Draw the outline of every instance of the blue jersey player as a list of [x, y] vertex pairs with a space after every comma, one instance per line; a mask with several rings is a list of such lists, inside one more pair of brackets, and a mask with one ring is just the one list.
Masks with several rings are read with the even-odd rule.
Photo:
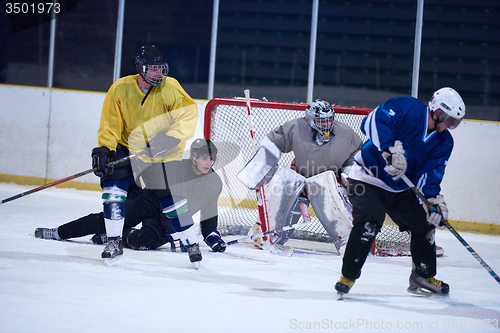
[[[449, 131], [458, 126], [465, 114], [465, 105], [459, 94], [453, 88], [445, 87], [436, 91], [427, 106], [416, 98], [410, 97], [400, 97], [390, 99], [376, 108], [362, 121], [361, 130], [369, 139], [355, 157], [355, 163], [349, 172], [349, 198], [353, 207], [353, 225], [343, 258], [342, 275], [334, 287], [340, 295], [348, 293], [355, 281], [359, 277], [371, 245], [380, 229], [387, 213], [399, 227], [401, 231], [411, 231], [411, 252], [413, 264], [408, 291], [449, 294], [449, 285], [434, 278], [436, 274], [436, 265], [435, 226], [442, 227], [441, 221], [448, 218], [448, 211], [443, 197], [440, 193], [440, 184], [444, 175], [445, 168], [453, 148], [453, 139]], [[405, 174], [435, 207], [440, 208], [440, 213], [429, 213], [401, 178]]]

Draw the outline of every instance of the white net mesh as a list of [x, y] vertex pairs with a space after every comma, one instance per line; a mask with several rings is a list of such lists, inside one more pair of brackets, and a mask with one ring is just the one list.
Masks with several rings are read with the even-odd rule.
[[[246, 105], [244, 99], [213, 99], [207, 105], [205, 112], [205, 137], [211, 140], [217, 145], [218, 142], [230, 142], [230, 145], [218, 145], [217, 163], [213, 166], [223, 181], [223, 189], [218, 202], [219, 208], [219, 231], [223, 234], [244, 235], [259, 219], [258, 209], [255, 191], [250, 191], [236, 178], [236, 174], [243, 168], [253, 155], [254, 148], [250, 132]], [[256, 142], [260, 142], [265, 135], [278, 126], [290, 120], [304, 116], [304, 112], [307, 104], [252, 101], [253, 124], [255, 131]], [[300, 227], [293, 233], [292, 238], [323, 242], [332, 242], [332, 241], [310, 207], [311, 223]], [[351, 107], [344, 107], [334, 106], [335, 112], [335, 119], [348, 125], [352, 128], [366, 141], [366, 137], [360, 132], [360, 124], [363, 118], [370, 110]], [[391, 248], [392, 244], [407, 243], [406, 233], [400, 233], [394, 224], [392, 229], [386, 230], [385, 225], [379, 236], [387, 248]], [[289, 166], [294, 157], [293, 153], [282, 154], [279, 164]]]
[[411, 236], [410, 232], [406, 231], [403, 232], [399, 231], [399, 227], [394, 223], [390, 217], [386, 215], [386, 218], [380, 232], [378, 233], [375, 241], [375, 245], [372, 250], [373, 254], [381, 256], [410, 256], [410, 242]]

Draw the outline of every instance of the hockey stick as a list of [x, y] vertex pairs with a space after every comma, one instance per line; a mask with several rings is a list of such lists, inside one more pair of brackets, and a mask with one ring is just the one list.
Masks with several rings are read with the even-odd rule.
[[[264, 186], [261, 186], [261, 188], [256, 190], [257, 201], [260, 221], [262, 222], [262, 231], [265, 232], [269, 229], [269, 219], [267, 213], [267, 205], [265, 197]], [[248, 120], [252, 142], [254, 149], [253, 153], [255, 154], [258, 148], [257, 143], [255, 137], [255, 130], [253, 124], [253, 118], [252, 111], [250, 101], [250, 90], [245, 88], [244, 92], [246, 101]], [[263, 240], [265, 241], [268, 239], [264, 235]]]
[[[0, 201], [0, 204], [6, 203], [14, 200], [28, 195], [45, 189], [65, 182], [73, 179], [78, 178], [87, 174], [97, 171], [97, 168], [93, 168], [87, 170], [59, 180], [53, 182], [19, 194]], [[144, 151], [137, 153], [109, 163], [106, 165], [110, 166], [114, 166], [115, 165], [137, 157], [145, 153]]]
[[[489, 273], [500, 285], [500, 278], [492, 269], [472, 248], [459, 234], [450, 224], [448, 221], [443, 219], [442, 221], [444, 224], [450, 231], [472, 255]], [[428, 200], [415, 186], [407, 177], [406, 175], [403, 175], [402, 178], [404, 181], [410, 188], [422, 201], [424, 203], [431, 213], [438, 212], [438, 209], [428, 201]]]
[[305, 225], [311, 222], [309, 221], [302, 221], [304, 222], [294, 224], [294, 225], [285, 226], [283, 227], [270, 230], [256, 234], [238, 239], [233, 240], [226, 243], [228, 245], [232, 245], [244, 242], [250, 240], [252, 240], [260, 238], [264, 236], [271, 235], [276, 233], [285, 231], [297, 228], [297, 227]]
[[[311, 223], [311, 220], [308, 209], [308, 206], [303, 203], [300, 203], [300, 209], [303, 220], [302, 222], [291, 225], [278, 228], [272, 230], [259, 233], [260, 234], [249, 235], [246, 237], [228, 242], [227, 244], [230, 245], [237, 244], [249, 240], [253, 240], [254, 242], [262, 237], [284, 231], [291, 230], [304, 225]], [[262, 246], [259, 247], [277, 255], [289, 257], [293, 254], [295, 249], [293, 247], [277, 244], [272, 244], [269, 242], [264, 242]]]

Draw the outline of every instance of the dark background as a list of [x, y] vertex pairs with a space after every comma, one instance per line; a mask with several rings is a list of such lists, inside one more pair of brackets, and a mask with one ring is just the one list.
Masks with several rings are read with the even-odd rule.
[[[417, 0], [320, 1], [317, 44], [314, 98], [324, 98], [335, 104], [373, 108], [389, 97], [411, 94], [415, 27]], [[220, 9], [214, 97], [242, 96], [244, 88], [251, 88], [254, 97], [285, 102], [306, 102], [312, 5], [312, 0], [220, 0]], [[426, 103], [435, 90], [444, 86], [454, 87], [466, 101], [468, 119], [500, 120], [500, 2], [488, 0], [425, 0], [419, 87], [418, 97]], [[209, 0], [129, 1], [125, 4], [122, 69], [121, 76], [136, 73], [132, 57], [139, 46], [152, 43], [162, 50], [170, 66], [170, 76], [176, 77], [193, 98], [207, 99], [213, 1]], [[53, 87], [58, 88], [105, 92], [112, 83], [118, 0], [82, 0], [57, 20]], [[14, 33], [6, 14], [3, 10], [0, 14], [0, 83], [36, 86], [47, 86], [50, 23], [46, 23]]]

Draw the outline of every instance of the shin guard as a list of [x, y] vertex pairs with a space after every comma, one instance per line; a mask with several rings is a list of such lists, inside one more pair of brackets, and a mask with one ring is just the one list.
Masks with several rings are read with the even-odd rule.
[[169, 219], [175, 232], [178, 233], [181, 240], [186, 246], [197, 243], [197, 235], [192, 216], [188, 210], [187, 203], [187, 199], [182, 199], [167, 207], [163, 209], [163, 212]]
[[125, 215], [125, 203], [127, 192], [124, 190], [116, 186], [110, 187], [104, 187], [102, 196], [103, 202], [103, 209], [105, 225], [106, 229], [107, 237], [122, 237]]

